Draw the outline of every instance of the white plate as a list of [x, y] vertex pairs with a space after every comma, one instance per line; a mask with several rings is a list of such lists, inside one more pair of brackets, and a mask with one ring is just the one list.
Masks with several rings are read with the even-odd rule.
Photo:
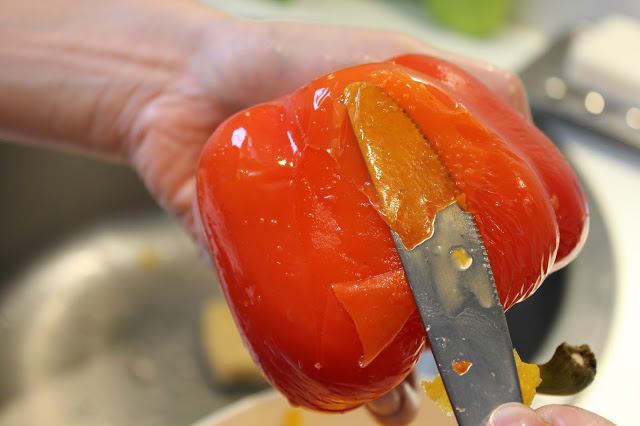
[[[351, 426], [355, 425], [362, 426], [376, 426], [377, 424], [365, 409], [361, 408], [342, 414], [326, 414], [313, 412], [297, 408], [292, 408], [284, 397], [275, 390], [268, 390], [243, 399], [197, 422], [194, 426], [253, 426], [257, 425], [266, 426]], [[444, 415], [435, 404], [424, 396], [415, 424], [428, 424], [434, 426], [447, 426], [456, 424], [454, 418]]]

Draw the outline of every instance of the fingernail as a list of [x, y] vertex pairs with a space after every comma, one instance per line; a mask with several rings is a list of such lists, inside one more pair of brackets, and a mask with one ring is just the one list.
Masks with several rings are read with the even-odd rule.
[[487, 424], [491, 426], [544, 426], [545, 424], [542, 418], [538, 416], [536, 412], [530, 408], [518, 403], [508, 403], [497, 408], [491, 415], [488, 420]]

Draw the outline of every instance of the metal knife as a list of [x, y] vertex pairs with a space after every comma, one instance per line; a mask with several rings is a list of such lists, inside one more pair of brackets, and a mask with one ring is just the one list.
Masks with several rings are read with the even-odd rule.
[[[398, 234], [390, 230], [428, 337], [429, 342], [459, 425], [481, 425], [496, 407], [507, 402], [523, 402], [514, 358], [513, 349], [503, 309], [499, 299], [485, 248], [472, 215], [464, 211], [455, 202], [436, 213], [433, 235], [410, 250], [406, 248]], [[402, 114], [395, 114], [390, 131], [396, 126], [416, 126], [413, 121], [390, 96], [371, 83], [357, 82], [345, 90], [353, 92], [345, 100], [355, 135], [361, 150], [365, 156], [371, 138], [376, 136], [371, 127], [379, 113], [401, 110]], [[366, 161], [376, 191], [382, 191], [379, 174], [373, 179], [376, 169]], [[359, 97], [364, 90], [368, 93], [366, 99]], [[381, 108], [385, 110], [372, 112], [371, 108]], [[424, 144], [429, 143], [419, 131]], [[365, 109], [362, 102], [370, 102]], [[390, 103], [396, 107], [389, 108]]]

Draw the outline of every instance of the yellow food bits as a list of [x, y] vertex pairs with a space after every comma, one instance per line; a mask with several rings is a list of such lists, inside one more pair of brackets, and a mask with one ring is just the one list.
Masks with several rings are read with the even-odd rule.
[[[529, 364], [522, 361], [514, 348], [514, 355], [522, 392], [524, 405], [530, 406], [536, 393], [536, 388], [541, 382], [539, 367], [534, 364]], [[453, 409], [449, 400], [440, 375], [438, 375], [433, 381], [422, 381], [421, 383], [426, 394], [430, 399], [437, 403], [441, 410], [449, 416], [453, 415]]]
[[301, 409], [292, 407], [286, 412], [281, 426], [303, 426], [304, 424], [303, 414]]

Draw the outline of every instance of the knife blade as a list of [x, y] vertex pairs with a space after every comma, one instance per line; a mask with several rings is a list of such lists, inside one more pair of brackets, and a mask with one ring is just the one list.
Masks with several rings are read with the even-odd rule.
[[[472, 214], [465, 212], [455, 201], [436, 213], [431, 236], [409, 250], [396, 230], [391, 229], [391, 234], [427, 334], [431, 348], [459, 425], [481, 425], [496, 407], [507, 402], [523, 402], [513, 352], [513, 348], [503, 309], [498, 296], [487, 253]], [[376, 137], [390, 138], [393, 144], [430, 144], [404, 110], [378, 86], [364, 81], [350, 84], [345, 91], [345, 102], [353, 129], [383, 210], [385, 203], [397, 203], [399, 199], [390, 199], [384, 175], [376, 163], [379, 158], [371, 144]], [[405, 140], [394, 140], [394, 130], [412, 127], [416, 131], [398, 132]], [[384, 120], [384, 133], [374, 129], [376, 118]], [[411, 186], [412, 173], [408, 173], [403, 188]]]

